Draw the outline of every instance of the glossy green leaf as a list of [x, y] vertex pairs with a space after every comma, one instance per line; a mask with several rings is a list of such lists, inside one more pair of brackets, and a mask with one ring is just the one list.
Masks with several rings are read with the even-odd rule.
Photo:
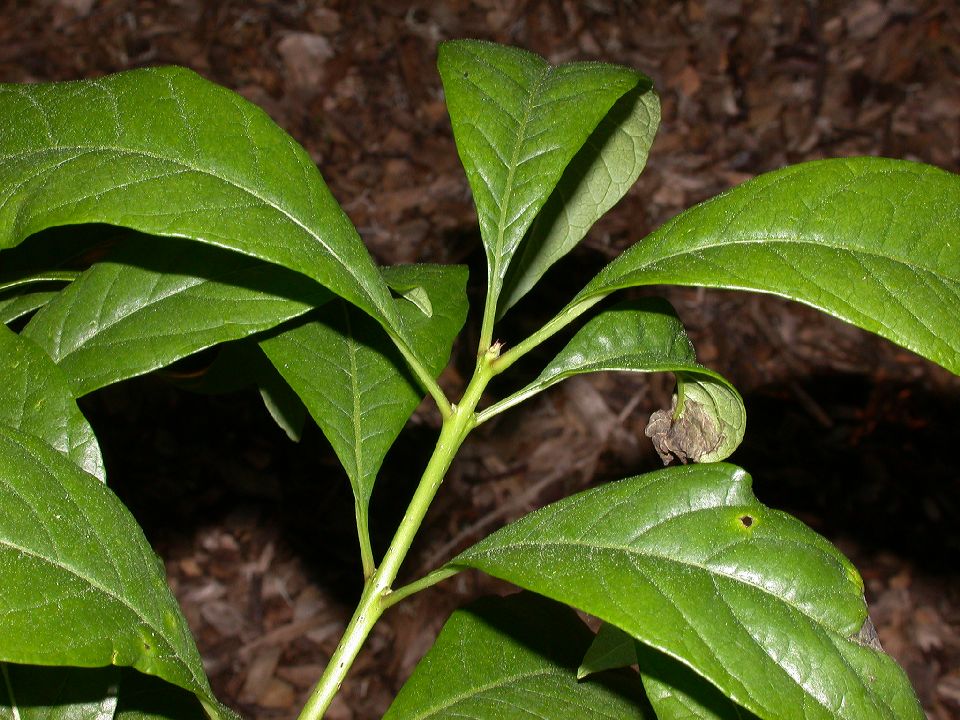
[[608, 623], [603, 623], [593, 640], [578, 670], [578, 677], [582, 678], [604, 670], [621, 668], [639, 664], [643, 684], [649, 701], [658, 720], [749, 720], [757, 717], [727, 699], [720, 691], [679, 661], [639, 643], [628, 634]]
[[554, 503], [497, 532], [455, 558], [451, 565], [475, 568], [576, 607], [618, 627], [640, 641], [687, 664], [733, 700], [764, 719], [924, 718], [904, 672], [886, 655], [853, 639], [867, 619], [862, 582], [854, 567], [833, 546], [794, 518], [761, 505], [752, 494], [750, 477], [739, 468], [722, 464], [679, 466], [606, 485]]
[[59, 291], [42, 291], [38, 292], [29, 292], [2, 299], [0, 299], [0, 324], [7, 325], [35, 311], [44, 305], [57, 295]]
[[637, 285], [672, 284], [755, 290], [784, 296], [810, 305], [887, 338], [960, 374], [960, 252], [960, 176], [924, 164], [876, 158], [851, 158], [804, 163], [762, 175], [682, 213], [618, 257], [585, 287], [570, 305], [620, 289]]
[[693, 347], [672, 307], [660, 297], [621, 302], [589, 320], [536, 378], [524, 388], [480, 413], [482, 420], [513, 406], [567, 378], [578, 374], [607, 371], [656, 372], [670, 371], [676, 374], [685, 400], [681, 413], [702, 410], [714, 425], [715, 433], [696, 455], [688, 454], [696, 461], [716, 461], [729, 456], [742, 440], [745, 428], [745, 412], [741, 398], [735, 389], [721, 376], [697, 363]]
[[129, 666], [162, 678], [192, 692], [213, 707], [216, 703], [204, 674], [202, 662], [178, 606], [167, 585], [163, 569], [132, 516], [108, 488], [41, 441], [13, 428], [0, 425], [0, 605], [0, 662], [93, 667], [110, 665]]
[[209, 718], [218, 718], [222, 720], [240, 720], [240, 715], [221, 704], [205, 708], [196, 696], [157, 678], [124, 667], [121, 672], [115, 720], [205, 720]]
[[559, 181], [564, 169], [617, 100], [645, 78], [632, 69], [593, 62], [574, 63], [553, 67], [540, 57], [522, 50], [474, 40], [456, 40], [440, 45], [438, 64], [458, 151], [474, 198], [488, 263], [488, 302], [495, 303], [510, 262], [532, 222]]
[[154, 370], [210, 346], [259, 332], [301, 315], [332, 297], [330, 293], [303, 275], [240, 254], [177, 239], [164, 239], [130, 235], [109, 259], [90, 268], [33, 317], [22, 332], [43, 347], [68, 377], [74, 393], [79, 397], [101, 387]]
[[98, 222], [128, 227], [155, 235], [185, 237], [228, 248], [304, 273], [372, 315], [397, 335], [401, 333], [387, 289], [350, 221], [331, 195], [307, 152], [255, 105], [183, 68], [148, 68], [77, 82], [0, 86], [0, 248], [13, 246], [32, 234], [56, 225]]
[[0, 663], [0, 720], [113, 720], [117, 706], [120, 671], [113, 667], [101, 668], [46, 667]]
[[[383, 458], [423, 396], [421, 388], [405, 369], [402, 359], [379, 327], [342, 302], [332, 302], [316, 311], [307, 322], [260, 342], [264, 352], [301, 399], [331, 444], [348, 474], [360, 507], [365, 510]], [[385, 278], [390, 286], [423, 288], [432, 308], [432, 316], [426, 316], [417, 305], [403, 298], [396, 300], [398, 312], [416, 351], [433, 377], [439, 374], [448, 361], [453, 341], [466, 319], [466, 269], [458, 266], [418, 265], [383, 269]]]
[[[19, 665], [0, 663], [0, 720], [145, 720], [205, 720], [209, 717], [195, 695], [162, 680], [127, 668], [106, 667], [92, 668], [53, 666]], [[226, 720], [239, 717], [221, 705], [214, 714]]]
[[581, 679], [605, 670], [628, 667], [637, 663], [636, 641], [631, 636], [608, 623], [603, 623], [591, 643], [577, 671], [577, 676]]
[[618, 202], [635, 182], [646, 165], [648, 154], [660, 121], [660, 102], [645, 79], [616, 102], [568, 165], [556, 187], [535, 220], [521, 246], [520, 255], [510, 267], [501, 299], [500, 314], [505, 312], [530, 290], [549, 268], [578, 244], [596, 221]]
[[421, 720], [429, 718], [461, 718], [473, 720], [499, 720], [507, 718], [536, 718], [540, 720], [568, 720], [573, 717], [584, 720], [654, 718], [640, 690], [640, 683], [634, 674], [610, 673], [578, 683], [575, 670], [593, 635], [571, 609], [527, 593], [502, 598], [490, 598], [476, 602], [467, 609], [456, 611], [448, 620], [434, 644], [395, 699], [383, 720]]
[[637, 642], [635, 649], [641, 672], [642, 679], [648, 698], [655, 710], [658, 720], [756, 720], [757, 716], [732, 702], [717, 689], [680, 662], [662, 653]]
[[14, 427], [40, 439], [69, 458], [80, 468], [101, 480], [106, 479], [101, 452], [93, 430], [78, 408], [65, 375], [41, 349], [28, 339], [17, 335], [4, 326], [0, 325], [0, 396], [0, 423]]

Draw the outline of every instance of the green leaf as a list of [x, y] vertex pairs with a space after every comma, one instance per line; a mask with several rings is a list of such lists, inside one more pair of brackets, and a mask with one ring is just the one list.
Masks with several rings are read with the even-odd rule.
[[0, 299], [0, 324], [7, 325], [33, 312], [43, 306], [59, 293], [57, 291], [42, 291], [38, 292], [29, 292], [2, 299]]
[[148, 68], [80, 82], [0, 86], [0, 248], [13, 246], [32, 234], [56, 225], [98, 222], [128, 227], [155, 235], [185, 237], [231, 249], [301, 272], [363, 309], [399, 336], [401, 332], [388, 291], [354, 228], [332, 196], [307, 152], [257, 107], [240, 96], [182, 68]]
[[553, 68], [542, 58], [526, 51], [474, 40], [457, 40], [440, 45], [438, 64], [457, 148], [473, 194], [488, 262], [488, 303], [496, 303], [510, 260], [534, 219], [553, 190], [567, 165], [618, 99], [645, 79], [632, 69], [598, 63], [571, 63]]
[[216, 704], [203, 670], [202, 662], [178, 606], [167, 585], [162, 567], [132, 516], [108, 488], [41, 441], [15, 429], [0, 424], [0, 538], [0, 638], [0, 662], [91, 667], [111, 665], [130, 666], [191, 691], [207, 704]]
[[[148, 720], [207, 720], [208, 715], [195, 695], [162, 680], [127, 668], [104, 667], [96, 668], [0, 664], [0, 720]], [[214, 716], [228, 720], [239, 716], [221, 705], [215, 709]]]
[[757, 716], [731, 702], [717, 689], [677, 660], [637, 642], [635, 649], [643, 683], [649, 699], [656, 712], [658, 720], [755, 720]]
[[[365, 316], [342, 302], [332, 302], [313, 313], [307, 322], [260, 342], [265, 354], [301, 399], [331, 444], [348, 474], [360, 507], [365, 511], [383, 458], [424, 395], [419, 385], [406, 370], [402, 358], [379, 327]], [[437, 376], [447, 363], [454, 339], [466, 319], [466, 268], [456, 266], [422, 265], [384, 268], [384, 277], [390, 286], [423, 288], [434, 311], [429, 317], [407, 299], [397, 299], [398, 312], [415, 349], [432, 375]]]
[[0, 663], [0, 720], [112, 720], [115, 716], [118, 698], [119, 670], [111, 667], [92, 669], [88, 668], [46, 667]]
[[119, 699], [116, 710], [116, 720], [205, 720], [209, 717], [225, 720], [239, 720], [240, 716], [222, 704], [206, 708], [198, 700], [196, 696], [157, 678], [128, 669], [122, 669], [119, 690]]
[[679, 466], [606, 485], [554, 503], [497, 532], [451, 561], [454, 567], [472, 567], [573, 606], [617, 626], [640, 641], [683, 662], [720, 689], [729, 698], [763, 718], [852, 718], [923, 719], [923, 714], [903, 671], [886, 655], [853, 639], [867, 620], [862, 581], [853, 566], [833, 546], [794, 518], [761, 505], [752, 494], [750, 477], [739, 468], [721, 464]]
[[577, 674], [578, 680], [605, 670], [628, 667], [637, 663], [636, 641], [630, 636], [609, 623], [603, 623], [591, 643], [578, 669]]
[[177, 239], [164, 240], [140, 235], [127, 237], [109, 260], [92, 266], [33, 317], [22, 332], [43, 347], [69, 378], [74, 394], [79, 397], [100, 387], [155, 370], [212, 345], [254, 334], [301, 315], [330, 298], [331, 294], [303, 275], [240, 254]]
[[[668, 302], [658, 297], [621, 302], [590, 319], [537, 377], [525, 387], [482, 412], [479, 417], [481, 421], [519, 403], [565, 379], [578, 374], [606, 371], [654, 372], [672, 371], [676, 374], [685, 402], [681, 414], [695, 408], [708, 417], [714, 431], [708, 442], [698, 438], [675, 442], [674, 449], [682, 447], [690, 451], [685, 456], [700, 461], [716, 461], [727, 457], [739, 445], [745, 431], [745, 412], [741, 396], [723, 377], [696, 362], [694, 349], [679, 319]], [[668, 433], [672, 427], [669, 421], [663, 432]]]
[[955, 373], [960, 373], [960, 245], [960, 176], [918, 163], [877, 158], [853, 158], [805, 163], [762, 175], [682, 213], [615, 259], [581, 291], [569, 307], [621, 288], [655, 284], [675, 284], [763, 291], [797, 300], [887, 338], [938, 363]]
[[421, 661], [384, 716], [384, 720], [420, 720], [428, 718], [469, 718], [473, 720], [499, 720], [505, 718], [537, 718], [541, 720], [653, 718], [635, 675], [620, 673], [607, 674], [578, 683], [575, 670], [593, 635], [572, 610], [527, 593], [502, 598], [490, 598], [476, 602], [468, 609], [458, 610], [448, 620], [430, 651]]
[[80, 468], [103, 481], [105, 474], [101, 452], [93, 430], [78, 408], [65, 375], [40, 348], [28, 339], [17, 335], [4, 326], [0, 326], [0, 389], [0, 423], [11, 426], [40, 439], [69, 458]]
[[550, 267], [578, 244], [596, 221], [618, 202], [635, 182], [644, 168], [660, 119], [660, 102], [647, 80], [619, 99], [570, 162], [556, 187], [535, 220], [521, 246], [520, 256], [511, 266], [506, 279], [499, 311], [501, 315], [529, 291]]

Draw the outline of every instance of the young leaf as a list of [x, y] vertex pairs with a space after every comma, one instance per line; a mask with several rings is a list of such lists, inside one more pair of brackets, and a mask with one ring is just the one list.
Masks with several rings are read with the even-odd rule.
[[577, 674], [578, 680], [605, 670], [628, 667], [637, 663], [636, 641], [630, 636], [609, 623], [603, 623], [591, 643], [578, 669]]
[[[403, 361], [379, 327], [342, 302], [332, 302], [320, 309], [305, 323], [262, 341], [261, 346], [269, 359], [301, 399], [330, 442], [349, 476], [359, 505], [365, 512], [379, 467], [391, 445], [422, 398], [422, 390], [405, 369]], [[384, 268], [384, 277], [391, 286], [422, 288], [432, 308], [432, 316], [426, 316], [418, 306], [404, 299], [397, 300], [398, 312], [416, 351], [434, 377], [446, 366], [454, 339], [466, 319], [466, 268], [455, 266], [423, 265]]]
[[182, 68], [148, 68], [78, 82], [0, 86], [0, 248], [14, 246], [33, 233], [57, 225], [98, 222], [122, 226], [157, 235], [184, 237], [232, 249], [303, 273], [371, 314], [397, 337], [402, 335], [389, 293], [354, 228], [332, 196], [306, 151], [259, 109], [240, 96]]
[[105, 474], [101, 452], [93, 430], [78, 408], [65, 375], [41, 349], [28, 339], [19, 336], [4, 326], [0, 326], [0, 377], [4, 378], [0, 386], [0, 422], [37, 437], [72, 460], [80, 468], [103, 481]]
[[36, 314], [22, 332], [42, 347], [68, 376], [77, 398], [103, 386], [158, 369], [207, 347], [262, 331], [301, 315], [333, 296], [307, 277], [247, 256], [177, 239], [163, 239], [130, 234], [108, 260], [94, 265]]
[[41, 291], [24, 293], [0, 300], [0, 325], [7, 325], [33, 312], [43, 306], [59, 293], [57, 291]]
[[167, 585], [161, 565], [132, 516], [108, 488], [41, 441], [11, 427], [0, 425], [0, 554], [0, 638], [0, 662], [94, 667], [108, 665], [129, 666], [160, 677], [194, 693], [210, 707], [216, 706], [200, 658], [178, 606]]
[[803, 302], [891, 340], [926, 357], [960, 374], [960, 245], [960, 176], [918, 163], [877, 158], [855, 158], [809, 162], [762, 175], [682, 213], [615, 259], [581, 291], [570, 305], [626, 287], [656, 284], [673, 284], [754, 290], [772, 293]]
[[613, 625], [603, 623], [585, 656], [578, 671], [578, 677], [582, 678], [597, 672], [638, 664], [648, 699], [659, 720], [755, 720], [756, 716], [733, 703], [714, 687], [679, 661], [645, 646]]
[[120, 672], [116, 667], [98, 668], [46, 667], [0, 663], [0, 720], [113, 720], [116, 710]]
[[631, 718], [655, 718], [643, 696], [637, 676], [610, 674], [578, 683], [575, 670], [593, 635], [572, 610], [531, 594], [525, 593], [504, 598], [487, 598], [451, 615], [429, 653], [423, 658], [386, 713], [383, 720], [418, 720], [456, 717], [489, 720], [526, 717], [547, 720]]
[[501, 316], [530, 290], [549, 268], [578, 244], [596, 221], [624, 196], [642, 172], [660, 120], [660, 104], [648, 81], [643, 81], [617, 101], [571, 161], [521, 244], [520, 255], [511, 265], [506, 278], [499, 311]]
[[757, 716], [732, 702], [713, 686], [680, 662], [641, 643], [635, 643], [636, 658], [640, 667], [642, 680], [649, 699], [656, 712], [658, 720], [758, 720]]
[[646, 79], [632, 69], [598, 63], [575, 63], [554, 67], [540, 57], [526, 51], [473, 40], [457, 40], [440, 45], [438, 64], [457, 147], [473, 194], [488, 263], [488, 304], [494, 309], [512, 257], [533, 220], [557, 184], [566, 166], [619, 98]]
[[867, 618], [862, 582], [852, 565], [829, 543], [790, 516], [761, 506], [751, 492], [749, 476], [740, 469], [723, 463], [674, 467], [603, 486], [554, 503], [491, 535], [453, 560], [454, 567], [473, 567], [578, 608], [616, 626], [642, 642], [680, 660], [715, 685], [731, 700], [764, 718], [923, 719], [923, 714], [904, 673], [890, 657], [854, 640]]
[[[674, 395], [671, 409], [653, 412], [644, 433], [651, 438], [658, 453], [666, 465], [675, 458], [683, 462], [719, 462], [729, 457], [741, 442], [745, 431], [746, 415], [741, 395], [725, 380], [706, 375], [676, 371], [678, 394]], [[678, 396], [684, 398], [678, 411]]]
[[717, 431], [708, 446], [693, 459], [706, 462], [720, 460], [730, 455], [742, 440], [745, 428], [745, 412], [742, 399], [734, 388], [718, 374], [697, 364], [693, 347], [673, 309], [665, 300], [658, 298], [623, 301], [590, 319], [538, 376], [524, 388], [480, 413], [478, 420], [482, 421], [573, 375], [604, 371], [656, 372], [669, 371], [676, 373], [685, 397], [698, 404]]

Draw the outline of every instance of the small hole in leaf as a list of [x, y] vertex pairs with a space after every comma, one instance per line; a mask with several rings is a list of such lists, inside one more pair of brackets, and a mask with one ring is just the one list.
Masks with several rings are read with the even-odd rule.
[[754, 521], [753, 517], [749, 515], [744, 515], [739, 518], [742, 525], [746, 528], [751, 527]]
[[465, 71], [463, 73], [463, 77], [465, 78], [469, 78], [469, 72]]

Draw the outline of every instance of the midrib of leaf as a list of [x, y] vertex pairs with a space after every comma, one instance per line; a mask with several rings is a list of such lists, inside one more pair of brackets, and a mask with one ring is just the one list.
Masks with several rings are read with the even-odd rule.
[[[627, 277], [631, 275], [641, 275], [653, 265], [656, 272], [660, 270], [655, 266], [665, 261], [691, 256], [697, 257], [705, 251], [728, 248], [738, 245], [757, 245], [764, 248], [781, 244], [791, 247], [809, 245], [817, 249], [828, 249], [858, 261], [860, 255], [904, 266], [915, 274], [949, 282], [959, 281], [946, 275], [937, 275], [935, 271], [899, 257], [865, 249], [854, 249], [839, 246], [821, 238], [810, 240], [778, 235], [755, 235], [749, 239], [709, 243], [692, 248], [658, 256], [627, 272], [620, 273], [609, 281], [602, 284], [604, 294], [611, 292], [611, 287], [622, 282], [633, 284]], [[849, 308], [885, 327], [886, 323], [858, 308], [854, 308], [842, 297], [823, 284], [817, 282], [802, 273], [798, 265], [778, 255], [784, 264]], [[940, 336], [897, 299], [896, 306], [911, 314], [923, 328], [936, 340], [942, 342]], [[885, 285], [881, 284], [877, 278], [871, 275], [881, 289], [896, 300], [896, 295]], [[773, 294], [789, 299], [794, 299], [790, 294], [763, 289], [765, 294]], [[728, 284], [721, 282], [714, 283], [696, 282], [701, 285], [729, 288]], [[749, 283], [737, 289], [755, 290], [756, 283]], [[601, 294], [597, 292], [591, 292], [580, 299]], [[728, 271], [732, 270], [728, 267], [724, 267]]]
[[[166, 640], [164, 632], [145, 616], [125, 598], [117, 594], [80, 570], [57, 559], [47, 558], [28, 548], [23, 547], [7, 538], [0, 538], [0, 544], [13, 550], [34, 558], [53, 567], [57, 568], [87, 583], [129, 610], [148, 627], [153, 630], [157, 638], [169, 651], [169, 656], [173, 658], [176, 663], [187, 671], [197, 684], [198, 689], [206, 687], [206, 678], [196, 674], [192, 668], [181, 659], [177, 649]], [[6, 482], [6, 486], [10, 489], [13, 495], [18, 497], [38, 516], [43, 515], [26, 500], [16, 487]], [[41, 466], [43, 461], [34, 457], [36, 466]], [[96, 532], [97, 527], [95, 523], [89, 522], [89, 526]], [[53, 545], [57, 544], [48, 533], [48, 541]], [[74, 504], [75, 508], [82, 514], [83, 510]], [[25, 452], [29, 453], [29, 449], [23, 448]], [[73, 502], [68, 492], [67, 497]], [[116, 566], [110, 569], [116, 570]]]
[[[186, 670], [197, 683], [199, 688], [205, 687], [205, 678], [196, 675], [189, 665], [183, 662], [176, 649], [166, 640], [163, 632], [148, 618], [142, 614], [124, 598], [118, 595], [92, 578], [87, 576], [79, 570], [62, 562], [45, 557], [30, 549], [16, 544], [5, 538], [0, 538], [0, 544], [24, 555], [29, 556], [68, 573], [92, 586], [128, 609], [147, 626], [155, 632], [157, 638], [168, 650], [168, 657], [172, 658], [176, 663]], [[8, 614], [16, 611], [10, 610]]]
[[[229, 284], [229, 278], [234, 275], [240, 275], [250, 269], [245, 267], [210, 278], [180, 276], [183, 283], [172, 286], [158, 294], [157, 289], [164, 276], [158, 275], [154, 280], [154, 284], [145, 302], [136, 306], [132, 312], [123, 311], [119, 314], [114, 313], [112, 318], [105, 323], [102, 318], [107, 306], [101, 304], [98, 310], [96, 325], [87, 328], [85, 333], [77, 336], [74, 343], [64, 352], [63, 340], [64, 336], [60, 332], [55, 339], [56, 347], [48, 349], [54, 352], [53, 359], [58, 362], [65, 356], [83, 348], [91, 337], [98, 335], [118, 324], [145, 312], [158, 303], [208, 283]], [[101, 347], [124, 346], [128, 339], [106, 340], [100, 338]], [[179, 330], [172, 328], [168, 333], [156, 333], [151, 337], [170, 337], [182, 334]], [[276, 297], [258, 297], [246, 300], [245, 302], [268, 302], [275, 301]], [[111, 291], [114, 286], [113, 281], [104, 296]]]
[[521, 680], [533, 678], [554, 676], [563, 677], [565, 673], [555, 668], [546, 668], [544, 669], [518, 673], [498, 679], [497, 681], [474, 687], [467, 691], [451, 697], [440, 704], [426, 709], [413, 719], [428, 717], [438, 712], [451, 707], [458, 703], [476, 696], [484, 692], [511, 685]]
[[[33, 150], [28, 152], [0, 156], [0, 162], [12, 159], [26, 160], [31, 156], [61, 153], [75, 151], [81, 154], [66, 158], [61, 164], [75, 160], [87, 154], [99, 152], [112, 152], [122, 156], [145, 157], [158, 162], [180, 167], [185, 171], [192, 172], [212, 177], [247, 194], [262, 205], [276, 210], [293, 223], [314, 240], [347, 271], [362, 292], [380, 312], [385, 320], [393, 322], [393, 315], [365, 290], [365, 284], [349, 263], [345, 262], [323, 239], [300, 220], [290, 211], [258, 193], [254, 189], [229, 178], [210, 169], [198, 167], [178, 158], [170, 158], [140, 149], [130, 149], [107, 145], [73, 145]], [[85, 201], [100, 195], [104, 195], [122, 187], [116, 186], [101, 192], [78, 197], [60, 205], [47, 207], [51, 210], [57, 210], [68, 205]], [[9, 199], [25, 184], [60, 166], [56, 165], [49, 168], [45, 168], [35, 175], [14, 186], [12, 191], [0, 204], [0, 210], [4, 207]], [[171, 176], [177, 173], [166, 174], [138, 180], [125, 185], [156, 181]], [[225, 246], [249, 255], [253, 253], [231, 246]], [[253, 255], [269, 262], [275, 261], [258, 255]]]
[[[724, 572], [709, 567], [691, 560], [679, 560], [655, 553], [612, 543], [588, 543], [581, 541], [559, 541], [513, 541], [506, 547], [519, 549], [542, 550], [549, 547], [573, 547], [590, 554], [598, 550], [605, 550], [621, 552], [637, 558], [658, 560], [670, 565], [689, 568], [693, 567], [706, 572], [716, 588], [716, 576], [722, 577], [733, 582], [756, 590], [790, 607], [813, 623], [827, 639], [838, 634], [798, 606], [760, 586]], [[830, 711], [821, 698], [812, 692], [771, 657], [776, 667], [780, 670], [807, 696], [812, 698], [826, 710]], [[766, 650], [740, 622], [736, 613], [717, 586], [718, 596], [747, 635], [763, 653], [769, 656]], [[635, 569], [646, 577], [653, 587], [671, 604], [673, 603], [669, 596], [660, 589], [647, 572], [643, 571], [639, 564], [634, 564]], [[658, 648], [689, 667], [699, 674], [698, 670], [685, 659], [674, 655], [663, 648]], [[862, 685], [881, 707], [887, 707], [867, 685]], [[855, 677], [856, 672], [839, 652], [838, 657], [850, 670]], [[644, 530], [645, 533], [662, 523], [657, 523]], [[725, 665], [718, 656], [714, 655], [720, 665]], [[692, 626], [696, 625], [685, 617], [685, 621]], [[498, 554], [494, 551], [485, 551], [490, 555]], [[709, 511], [715, 508], [706, 508], [699, 511]], [[732, 544], [723, 547], [729, 548]], [[758, 706], [764, 705], [758, 702]]]
[[352, 416], [354, 436], [352, 441], [356, 471], [356, 477], [354, 481], [359, 494], [363, 476], [363, 463], [361, 443], [361, 425], [362, 421], [361, 400], [362, 389], [358, 387], [358, 373], [356, 340], [353, 333], [349, 310], [345, 304], [341, 304], [344, 315], [347, 348], [350, 362], [350, 368], [351, 392], [353, 408]]
[[519, 157], [522, 148], [527, 140], [527, 127], [534, 109], [539, 104], [535, 100], [539, 95], [546, 80], [552, 72], [550, 66], [543, 68], [533, 87], [533, 91], [528, 94], [525, 100], [523, 113], [519, 127], [518, 137], [512, 152], [503, 201], [501, 203], [494, 266], [491, 270], [491, 284], [495, 278], [497, 295], [502, 281], [504, 257], [508, 255], [507, 249], [503, 247], [507, 225], [507, 214], [515, 188], [514, 183], [515, 174], [520, 164]]

